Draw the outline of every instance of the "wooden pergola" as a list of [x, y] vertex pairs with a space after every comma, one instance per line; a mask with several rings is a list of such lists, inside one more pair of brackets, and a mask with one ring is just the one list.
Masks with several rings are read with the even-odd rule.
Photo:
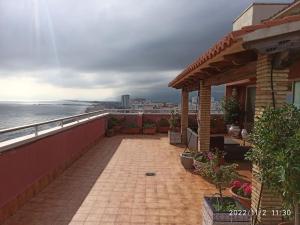
[[[200, 95], [198, 118], [198, 151], [208, 151], [210, 148], [210, 125], [211, 93], [211, 86], [225, 84], [238, 85], [250, 83], [256, 85], [255, 110], [255, 116], [260, 116], [264, 108], [269, 105], [274, 105], [278, 107], [285, 103], [288, 87], [289, 80], [300, 79], [300, 15], [296, 15], [267, 21], [258, 25], [249, 26], [237, 31], [234, 31], [230, 33], [217, 43], [209, 50], [189, 66], [173, 80], [169, 83], [169, 87], [181, 89], [182, 95], [182, 104], [181, 126], [182, 142], [187, 143], [188, 113], [188, 93], [192, 91], [199, 90]], [[276, 201], [272, 201], [272, 193], [266, 191], [261, 201], [261, 207], [276, 206], [280, 207]], [[258, 193], [260, 189], [260, 183], [253, 177], [252, 182], [253, 187], [252, 202], [253, 209], [257, 206], [258, 197]], [[273, 224], [278, 218], [268, 215], [260, 219], [265, 224]]]

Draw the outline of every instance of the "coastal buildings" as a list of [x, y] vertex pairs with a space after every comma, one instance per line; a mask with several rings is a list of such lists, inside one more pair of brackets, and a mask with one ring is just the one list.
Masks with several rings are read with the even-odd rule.
[[179, 108], [177, 104], [167, 102], [153, 101], [149, 99], [139, 98], [135, 98], [130, 101], [130, 108], [134, 110], [142, 110], [140, 111], [147, 110], [178, 110]]
[[121, 98], [121, 104], [122, 108], [126, 109], [130, 107], [130, 95], [122, 95]]
[[[221, 107], [221, 101], [216, 101], [214, 97], [211, 97], [211, 114], [221, 114], [223, 113]], [[191, 100], [190, 102], [189, 100], [189, 110], [192, 111], [197, 111], [198, 109], [199, 104], [198, 103], [198, 98], [197, 96], [193, 96]], [[181, 108], [181, 104], [180, 103], [179, 108]]]

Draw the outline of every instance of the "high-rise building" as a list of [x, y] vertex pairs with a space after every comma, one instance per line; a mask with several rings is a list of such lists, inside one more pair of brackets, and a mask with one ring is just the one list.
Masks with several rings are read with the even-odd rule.
[[123, 95], [122, 94], [121, 99], [122, 108], [126, 108], [124, 109], [130, 108], [130, 95]]

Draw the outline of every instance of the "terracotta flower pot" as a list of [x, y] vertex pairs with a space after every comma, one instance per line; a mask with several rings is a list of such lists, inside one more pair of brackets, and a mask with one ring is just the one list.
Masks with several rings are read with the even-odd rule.
[[120, 132], [121, 128], [121, 126], [119, 125], [115, 125], [117, 126], [113, 126], [115, 127], [113, 128], [116, 133]]
[[137, 127], [132, 128], [126, 127], [128, 128], [123, 128], [122, 131], [122, 133], [127, 134], [139, 134], [140, 132], [140, 128], [135, 128]]
[[143, 134], [147, 134], [154, 135], [156, 132], [156, 127], [152, 127], [150, 128], [143, 128]]
[[169, 127], [158, 127], [158, 132], [161, 133], [168, 133], [169, 129]]
[[250, 209], [251, 207], [251, 198], [247, 198], [239, 195], [234, 192], [232, 186], [230, 189], [230, 192], [234, 199], [238, 200], [242, 205]]

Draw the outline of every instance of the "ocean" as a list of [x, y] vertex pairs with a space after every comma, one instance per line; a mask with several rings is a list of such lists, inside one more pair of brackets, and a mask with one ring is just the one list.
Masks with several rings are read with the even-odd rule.
[[[70, 101], [50, 101], [28, 102], [0, 102], [0, 130], [3, 129], [35, 123], [42, 122], [59, 118], [66, 117], [79, 114], [84, 113], [87, 107], [92, 105], [88, 102]], [[11, 138], [11, 135], [0, 135], [0, 142]], [[12, 134], [14, 137], [19, 135]]]

